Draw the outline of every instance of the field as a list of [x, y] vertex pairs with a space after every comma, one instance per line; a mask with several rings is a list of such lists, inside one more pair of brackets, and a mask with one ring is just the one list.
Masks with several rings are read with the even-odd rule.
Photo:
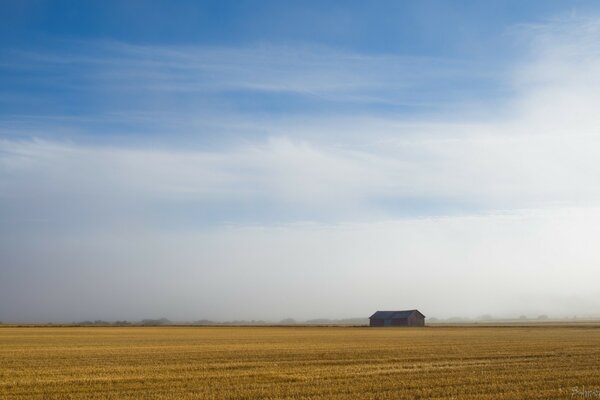
[[512, 399], [545, 399], [600, 398], [600, 327], [592, 325], [568, 326], [380, 328], [340, 327], [0, 327], [0, 399], [144, 399]]

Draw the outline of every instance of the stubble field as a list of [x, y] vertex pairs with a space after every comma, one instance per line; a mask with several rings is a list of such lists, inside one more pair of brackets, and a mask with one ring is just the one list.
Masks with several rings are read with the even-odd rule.
[[472, 327], [379, 328], [331, 327], [0, 327], [0, 399], [369, 399], [547, 399], [600, 398], [600, 326], [574, 326]]

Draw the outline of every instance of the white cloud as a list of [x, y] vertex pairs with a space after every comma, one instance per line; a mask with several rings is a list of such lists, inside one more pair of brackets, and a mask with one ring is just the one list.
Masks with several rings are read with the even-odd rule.
[[[134, 197], [143, 202], [145, 198], [243, 202], [248, 199], [296, 209], [295, 215], [312, 220], [311, 210], [344, 211], [334, 219], [352, 219], [352, 213], [367, 215], [390, 210], [372, 210], [373, 204], [383, 201], [400, 204], [406, 199], [454, 203], [459, 209], [480, 211], [555, 206], [598, 205], [600, 190], [596, 184], [600, 171], [596, 158], [600, 143], [598, 107], [600, 102], [595, 83], [600, 80], [599, 28], [596, 20], [576, 20], [526, 28], [525, 33], [533, 38], [529, 60], [516, 66], [511, 80], [516, 96], [497, 111], [501, 117], [446, 123], [440, 120], [412, 121], [391, 117], [334, 115], [329, 117], [229, 118], [228, 114], [208, 117], [225, 130], [263, 131], [262, 135], [234, 141], [214, 148], [179, 149], [84, 145], [48, 139], [35, 141], [5, 139], [2, 143], [4, 171], [5, 187], [13, 194], [26, 189], [37, 196], [86, 191]], [[312, 92], [333, 93], [346, 82], [359, 92], [374, 82], [379, 86], [405, 63], [420, 64], [428, 60], [329, 53], [324, 50], [260, 47], [249, 49], [158, 48], [106, 43], [110, 58], [79, 58], [73, 62], [130, 71], [144, 82], [162, 81], [156, 77], [144, 78], [144, 71], [161, 70], [174, 80], [183, 69], [182, 79], [189, 80], [200, 70], [209, 70], [221, 77], [209, 80], [239, 88], [245, 85], [228, 74], [237, 74], [245, 82], [282, 82]], [[178, 120], [198, 118], [190, 111], [167, 116], [163, 124], [179, 131]], [[425, 68], [423, 74], [439, 77], [447, 67]], [[145, 114], [132, 114], [131, 124], [136, 125]], [[352, 73], [352, 79], [336, 75], [338, 69]], [[115, 62], [116, 54], [126, 61], [124, 66]], [[65, 61], [57, 57], [49, 61], [57, 64]], [[412, 64], [409, 75], [419, 71]], [[302, 80], [296, 86], [294, 75]]]
[[505, 136], [501, 127], [483, 127], [487, 132], [474, 128], [467, 129], [458, 136], [447, 136], [437, 131], [406, 135], [403, 139], [396, 139], [389, 131], [373, 135], [387, 140], [365, 146], [349, 143], [343, 147], [279, 136], [263, 142], [210, 151], [156, 150], [89, 146], [42, 141], [5, 141], [0, 142], [3, 182], [0, 193], [6, 203], [12, 198], [19, 203], [25, 198], [45, 199], [58, 209], [75, 201], [90, 206], [100, 220], [104, 219], [101, 209], [111, 202], [152, 206], [159, 201], [167, 210], [181, 202], [192, 204], [197, 201], [227, 220], [227, 210], [217, 211], [223, 201], [233, 207], [242, 206], [246, 202], [257, 202], [291, 211], [294, 219], [318, 220], [328, 212], [337, 222], [376, 216], [394, 217], [410, 201], [436, 202], [437, 206], [418, 211], [435, 215], [446, 212], [443, 207], [445, 203], [458, 207], [463, 212], [479, 212], [537, 207], [576, 206], [595, 206], [600, 202], [600, 188], [595, 184], [600, 176], [600, 166], [596, 161], [600, 138], [596, 135], [531, 134], [511, 132]]

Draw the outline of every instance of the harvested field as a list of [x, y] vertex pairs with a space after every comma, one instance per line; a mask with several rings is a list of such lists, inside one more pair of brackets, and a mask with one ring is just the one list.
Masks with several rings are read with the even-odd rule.
[[348, 327], [0, 327], [0, 399], [6, 399], [387, 399], [547, 399], [600, 398], [600, 326], [564, 325], [560, 326], [437, 327], [388, 329]]

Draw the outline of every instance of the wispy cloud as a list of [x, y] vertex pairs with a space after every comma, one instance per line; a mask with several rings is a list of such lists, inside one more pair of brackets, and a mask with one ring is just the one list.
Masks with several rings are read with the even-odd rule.
[[[21, 139], [5, 138], [1, 143], [5, 198], [54, 198], [56, 205], [67, 204], [69, 196], [96, 198], [102, 193], [115, 193], [116, 205], [130, 198], [153, 209], [158, 202], [165, 207], [182, 202], [187, 207], [201, 207], [216, 220], [228, 220], [232, 209], [253, 209], [259, 222], [275, 209], [276, 220], [349, 220], [376, 216], [385, 218], [405, 215], [403, 209], [419, 214], [436, 215], [457, 210], [464, 213], [555, 206], [595, 206], [600, 200], [600, 191], [593, 183], [600, 174], [595, 158], [600, 142], [596, 109], [600, 99], [592, 84], [599, 79], [596, 37], [600, 36], [597, 22], [577, 20], [526, 28], [533, 47], [526, 62], [516, 65], [505, 84], [517, 95], [498, 110], [499, 118], [490, 118], [487, 112], [472, 121], [455, 116], [450, 124], [440, 119], [412, 120], [375, 113], [352, 116], [343, 113], [325, 117], [311, 112], [303, 116], [252, 116], [227, 113], [200, 113], [200, 117], [189, 109], [168, 108], [157, 116], [147, 111], [112, 111], [110, 121], [96, 114], [31, 118], [26, 116], [3, 117], [4, 132], [21, 129]], [[110, 43], [96, 46], [103, 52], [64, 58], [45, 54], [23, 56], [52, 65], [78, 65], [76, 79], [117, 87], [116, 95], [132, 90], [136, 92], [157, 82], [161, 90], [201, 90], [251, 87], [257, 90], [283, 90], [362, 95], [370, 88], [389, 86], [382, 93], [386, 95], [403, 86], [402, 72], [408, 71], [406, 81], [415, 86], [456, 73], [447, 63], [442, 66], [429, 60], [330, 53], [324, 50], [259, 47], [251, 49], [157, 48]], [[201, 143], [188, 149], [152, 147], [135, 135], [126, 147], [103, 141], [101, 134], [68, 143], [60, 134], [95, 123], [138, 129], [154, 125], [158, 144], [178, 137], [183, 129], [192, 131], [185, 141]], [[238, 140], [211, 147], [203, 142], [215, 132], [235, 134]], [[43, 129], [57, 133], [42, 140], [22, 138]], [[94, 66], [89, 70], [80, 67], [87, 64]]]
[[475, 93], [482, 82], [490, 83], [498, 71], [491, 71], [491, 66], [475, 60], [456, 60], [388, 55], [370, 55], [339, 51], [331, 48], [314, 46], [294, 47], [263, 45], [237, 48], [180, 46], [144, 46], [115, 42], [66, 42], [55, 47], [54, 51], [16, 51], [5, 55], [10, 61], [0, 66], [14, 87], [21, 88], [36, 87], [35, 93], [46, 90], [54, 92], [50, 100], [63, 101], [70, 96], [84, 92], [97, 98], [93, 105], [96, 111], [115, 111], [120, 109], [160, 111], [165, 108], [179, 108], [189, 112], [204, 108], [250, 107], [249, 103], [256, 103], [254, 110], [266, 107], [270, 109], [285, 95], [287, 111], [307, 107], [312, 102], [339, 112], [341, 107], [356, 106], [438, 108], [445, 102], [471, 92]]

